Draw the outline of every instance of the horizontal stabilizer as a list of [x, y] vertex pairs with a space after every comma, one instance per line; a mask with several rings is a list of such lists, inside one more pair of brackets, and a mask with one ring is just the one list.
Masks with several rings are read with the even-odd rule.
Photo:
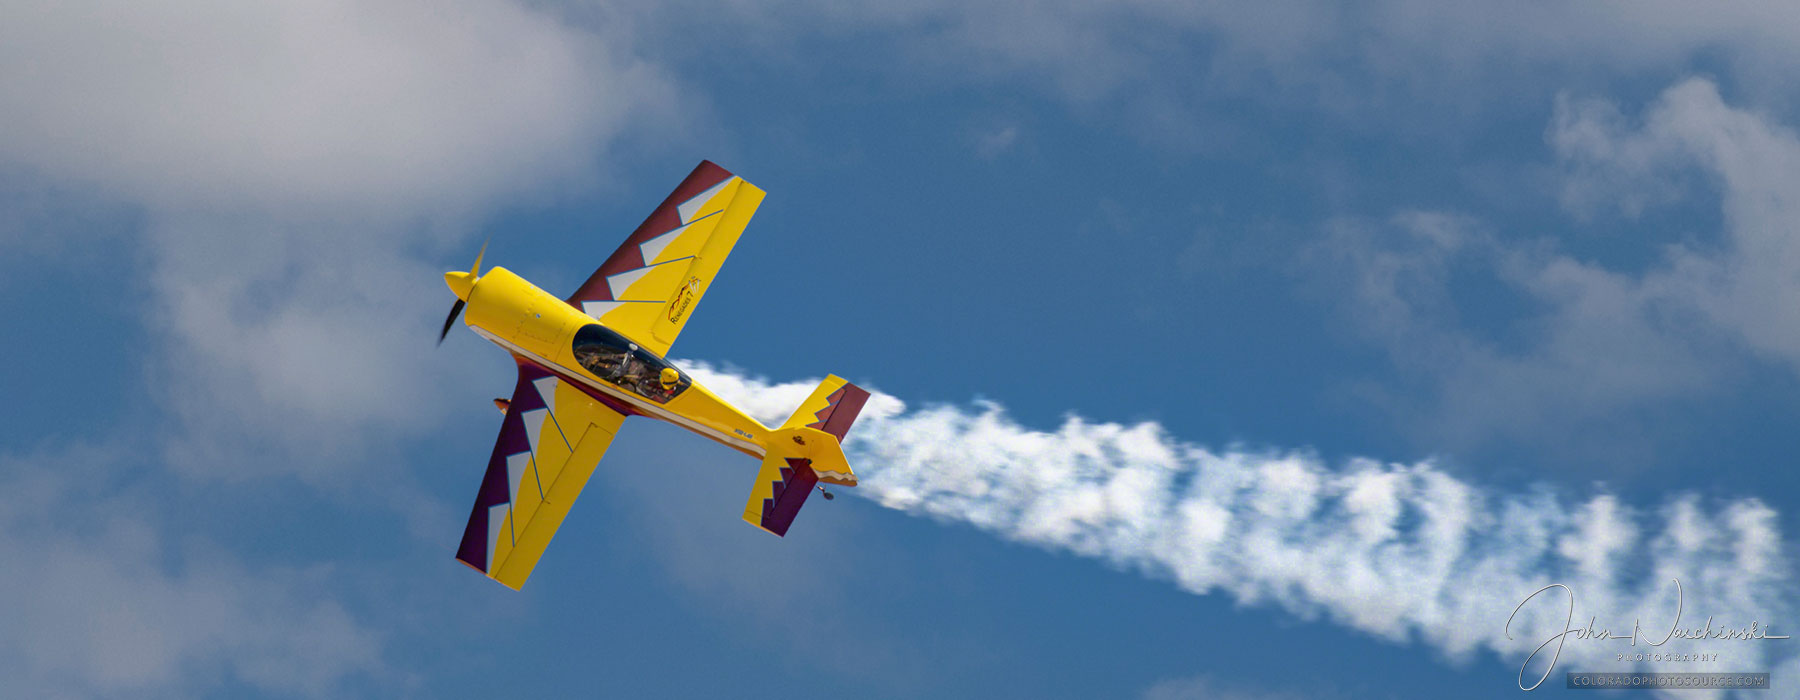
[[778, 536], [784, 536], [799, 510], [819, 482], [845, 486], [855, 486], [857, 481], [835, 436], [814, 428], [781, 428], [770, 435], [768, 449], [745, 509], [744, 520]]
[[807, 459], [799, 457], [785, 457], [771, 453], [763, 462], [744, 514], [745, 521], [778, 536], [784, 536], [815, 486], [818, 480]]

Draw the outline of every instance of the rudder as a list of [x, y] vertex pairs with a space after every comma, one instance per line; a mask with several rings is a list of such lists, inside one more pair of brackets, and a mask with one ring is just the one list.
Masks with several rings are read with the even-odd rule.
[[829, 375], [782, 425], [782, 429], [805, 427], [817, 429], [831, 435], [841, 443], [869, 397], [869, 392], [835, 375]]
[[805, 501], [820, 482], [842, 486], [855, 486], [857, 481], [840, 444], [871, 394], [834, 374], [826, 378], [780, 427], [770, 433], [765, 444], [766, 454], [743, 514], [746, 521], [773, 534], [784, 536]]

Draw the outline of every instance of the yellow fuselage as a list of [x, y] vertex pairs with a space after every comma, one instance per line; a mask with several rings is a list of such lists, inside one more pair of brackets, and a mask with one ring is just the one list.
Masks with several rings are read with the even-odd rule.
[[772, 431], [696, 382], [662, 404], [623, 386], [609, 381], [584, 368], [574, 355], [574, 335], [585, 326], [600, 325], [596, 320], [504, 268], [496, 267], [476, 277], [467, 273], [451, 273], [445, 277], [455, 291], [466, 301], [465, 323], [477, 333], [519, 357], [556, 374], [593, 396], [636, 413], [676, 424], [759, 459], [767, 453], [765, 438]]

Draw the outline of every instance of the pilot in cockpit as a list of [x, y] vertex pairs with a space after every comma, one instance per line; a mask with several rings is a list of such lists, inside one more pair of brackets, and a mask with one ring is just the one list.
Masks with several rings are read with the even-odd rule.
[[629, 350], [623, 354], [617, 372], [614, 376], [613, 382], [621, 386], [635, 389], [642, 380], [641, 374], [645, 369], [645, 364], [637, 358], [635, 354], [638, 349], [637, 344], [629, 344]]
[[588, 346], [579, 349], [578, 354], [580, 362], [584, 367], [597, 376], [615, 381], [622, 368], [623, 360], [628, 359], [630, 354], [621, 352], [615, 349], [602, 346]]

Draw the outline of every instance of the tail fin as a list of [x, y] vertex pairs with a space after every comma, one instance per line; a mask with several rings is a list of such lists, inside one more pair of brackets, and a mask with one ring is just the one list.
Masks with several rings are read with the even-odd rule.
[[826, 378], [780, 428], [810, 427], [832, 435], [841, 443], [870, 395], [867, 391], [835, 375]]
[[841, 442], [869, 396], [868, 392], [836, 376], [827, 378], [781, 427], [769, 435], [766, 454], [745, 510], [744, 520], [778, 536], [784, 536], [801, 507], [818, 482], [855, 487], [857, 479], [841, 448]]

